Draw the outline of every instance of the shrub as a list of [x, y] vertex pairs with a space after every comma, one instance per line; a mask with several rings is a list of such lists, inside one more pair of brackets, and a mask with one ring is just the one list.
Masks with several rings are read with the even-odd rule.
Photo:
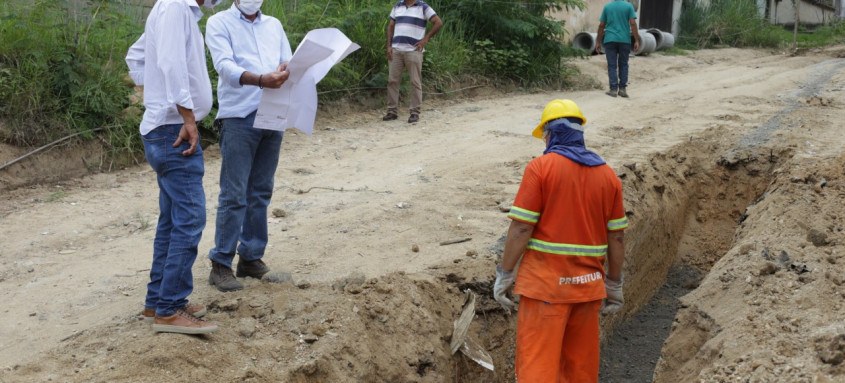
[[126, 69], [123, 58], [129, 45], [140, 33], [140, 25], [133, 22], [111, 1], [96, 1], [88, 9], [76, 10], [68, 2], [42, 1], [34, 3], [12, 0], [0, 4], [0, 116], [6, 127], [0, 139], [18, 145], [39, 145], [75, 132], [88, 132], [101, 127], [118, 130], [130, 129], [137, 130], [138, 117], [123, 112], [129, 105], [130, 88], [125, 81]]

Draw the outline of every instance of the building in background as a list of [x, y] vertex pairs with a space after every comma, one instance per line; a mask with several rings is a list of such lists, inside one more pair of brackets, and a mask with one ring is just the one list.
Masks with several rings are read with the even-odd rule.
[[[799, 0], [799, 22], [803, 25], [822, 25], [837, 21], [845, 18], [845, 0]], [[764, 18], [773, 24], [784, 25], [793, 25], [795, 21], [795, 6], [792, 0], [757, 0], [757, 5], [760, 16]]]

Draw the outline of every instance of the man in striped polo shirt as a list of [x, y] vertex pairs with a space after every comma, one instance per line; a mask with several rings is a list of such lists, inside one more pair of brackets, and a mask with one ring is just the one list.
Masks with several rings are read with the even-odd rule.
[[[398, 118], [399, 90], [403, 72], [407, 67], [412, 87], [411, 94], [409, 123], [418, 122], [422, 100], [421, 72], [424, 48], [432, 37], [441, 29], [443, 22], [432, 8], [422, 0], [399, 0], [391, 11], [387, 34], [387, 56], [389, 63], [388, 98], [388, 113], [383, 117], [384, 121], [394, 120]], [[433, 27], [426, 34], [426, 26], [429, 21], [433, 23]]]

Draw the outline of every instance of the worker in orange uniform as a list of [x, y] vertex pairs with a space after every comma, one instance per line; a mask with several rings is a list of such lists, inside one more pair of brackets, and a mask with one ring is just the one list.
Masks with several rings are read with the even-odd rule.
[[521, 295], [518, 312], [515, 371], [519, 383], [551, 382], [584, 383], [598, 381], [599, 365], [599, 312], [613, 314], [623, 306], [622, 269], [624, 257], [623, 231], [628, 225], [623, 204], [621, 180], [600, 156], [586, 149], [583, 136], [586, 120], [577, 104], [570, 100], [553, 100], [546, 105], [540, 122], [532, 136], [546, 140], [544, 155], [534, 159], [528, 164], [509, 216], [512, 220], [509, 228], [502, 261], [497, 265], [494, 298], [510, 312], [514, 304], [507, 296], [507, 291], [514, 283], [514, 268], [521, 258], [514, 294]]

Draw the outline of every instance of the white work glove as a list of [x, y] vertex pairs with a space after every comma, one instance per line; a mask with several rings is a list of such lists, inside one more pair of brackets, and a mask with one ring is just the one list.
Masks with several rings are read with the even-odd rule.
[[614, 314], [620, 310], [624, 304], [623, 287], [624, 278], [621, 278], [619, 282], [615, 281], [605, 277], [605, 285], [607, 297], [602, 307], [601, 312], [604, 315]]
[[509, 272], [505, 272], [500, 265], [497, 265], [496, 270], [496, 279], [494, 285], [493, 294], [494, 298], [505, 310], [509, 315], [515, 308], [515, 304], [507, 296], [508, 290], [513, 286], [515, 277], [513, 271]]

